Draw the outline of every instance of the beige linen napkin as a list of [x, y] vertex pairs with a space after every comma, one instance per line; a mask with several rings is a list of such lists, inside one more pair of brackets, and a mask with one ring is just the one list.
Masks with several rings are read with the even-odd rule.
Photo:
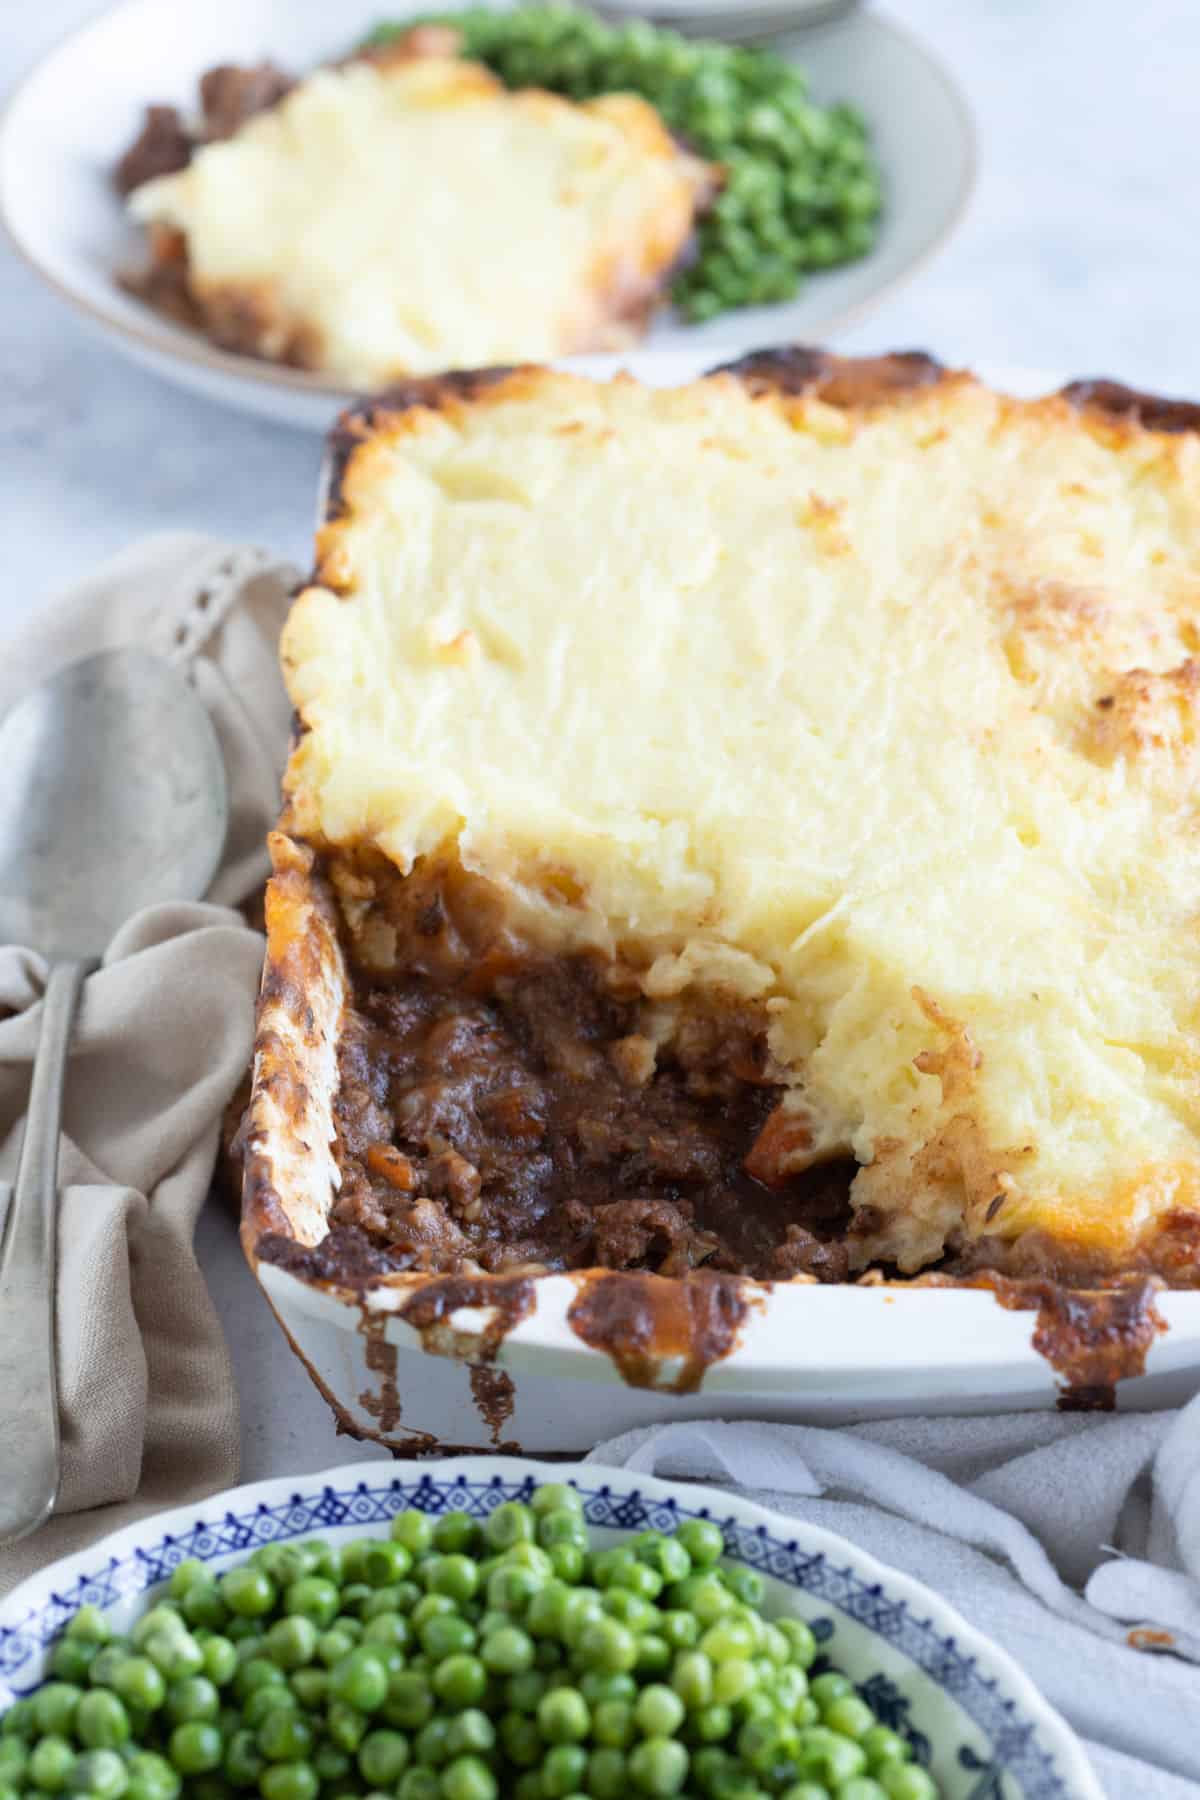
[[[123, 927], [86, 985], [69, 1067], [59, 1178], [58, 1346], [64, 1475], [55, 1519], [0, 1558], [0, 1593], [36, 1568], [149, 1511], [197, 1498], [237, 1479], [238, 1415], [231, 1366], [192, 1248], [195, 1223], [211, 1182], [221, 1116], [248, 1062], [263, 941], [234, 908], [253, 896], [266, 874], [264, 835], [275, 814], [290, 711], [278, 672], [276, 645], [295, 571], [265, 554], [188, 534], [168, 534], [140, 543], [41, 614], [0, 656], [0, 710], [53, 669], [105, 647], [131, 642], [187, 667], [217, 726], [230, 783], [231, 819], [224, 860], [206, 902], [150, 908]], [[38, 1030], [44, 963], [24, 947], [0, 946], [0, 1220], [15, 1170]]]

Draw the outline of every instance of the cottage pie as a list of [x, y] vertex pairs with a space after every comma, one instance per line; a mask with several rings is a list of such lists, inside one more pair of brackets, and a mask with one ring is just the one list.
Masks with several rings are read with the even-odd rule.
[[[331, 1212], [295, 1229], [370, 1246], [379, 1267], [434, 1271], [593, 1267], [846, 1279], [862, 1272], [1034, 1275], [1085, 1285], [1134, 1269], [1195, 1286], [1200, 1268], [1200, 812], [1200, 442], [1192, 410], [1095, 384], [1019, 401], [914, 354], [857, 363], [793, 350], [763, 355], [674, 391], [525, 368], [416, 383], [342, 422], [314, 579], [293, 604], [281, 651], [297, 721], [269, 900], [265, 1018], [296, 970], [297, 945], [339, 942], [353, 982], [327, 1066], [333, 1101], [326, 1128], [300, 1133], [337, 1188]], [[265, 1080], [271, 1046], [261, 1042], [256, 1130], [287, 1100]]]
[[407, 373], [624, 346], [640, 337], [690, 239], [696, 214], [714, 193], [717, 171], [679, 147], [649, 103], [632, 94], [609, 94], [582, 104], [538, 90], [509, 91], [481, 64], [438, 53], [446, 34], [425, 31], [384, 52], [318, 70], [293, 85], [276, 70], [217, 69], [206, 76], [204, 134], [193, 143], [170, 109], [151, 109], [146, 129], [118, 172], [133, 218], [150, 230], [154, 264], [142, 286], [230, 348], [324, 373], [367, 391]]

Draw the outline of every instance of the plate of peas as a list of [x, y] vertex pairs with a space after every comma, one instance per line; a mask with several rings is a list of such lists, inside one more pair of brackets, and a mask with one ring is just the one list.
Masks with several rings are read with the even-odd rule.
[[376, 1462], [249, 1486], [133, 1526], [37, 1575], [0, 1602], [0, 1800], [609, 1800], [826, 1800], [1101, 1800], [1079, 1743], [1007, 1657], [928, 1591], [830, 1534], [722, 1492], [595, 1466], [480, 1457], [414, 1465], [400, 1473]]
[[54, 50], [27, 80], [7, 113], [0, 165], [0, 210], [31, 267], [118, 352], [221, 403], [308, 429], [325, 430], [355, 394], [320, 374], [233, 353], [138, 297], [119, 278], [145, 255], [111, 181], [111, 171], [136, 132], [149, 92], [191, 114], [199, 75], [217, 63], [255, 66], [267, 55], [285, 70], [306, 71], [435, 19], [453, 21], [466, 54], [482, 62], [510, 88], [542, 87], [579, 101], [618, 90], [641, 93], [678, 138], [722, 170], [722, 183], [644, 339], [631, 350], [597, 358], [609, 373], [687, 349], [700, 369], [761, 345], [817, 341], [876, 303], [941, 247], [963, 212], [974, 180], [975, 134], [964, 100], [933, 54], [901, 28], [868, 8], [752, 45], [694, 38], [638, 17], [608, 19], [564, 0], [495, 0], [485, 7], [449, 0], [361, 0], [331, 8], [325, 0], [213, 0], [181, 9], [175, 0], [120, 0]]

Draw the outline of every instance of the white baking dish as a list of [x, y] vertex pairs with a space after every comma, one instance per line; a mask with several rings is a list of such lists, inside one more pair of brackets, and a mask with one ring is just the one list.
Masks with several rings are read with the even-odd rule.
[[[288, 964], [267, 981], [260, 1023], [270, 1048], [257, 1057], [242, 1241], [252, 1267], [293, 1346], [349, 1431], [401, 1450], [515, 1444], [528, 1451], [578, 1452], [623, 1429], [668, 1418], [709, 1416], [831, 1420], [917, 1413], [970, 1413], [1053, 1406], [1063, 1392], [1052, 1368], [1034, 1344], [1038, 1313], [1006, 1308], [988, 1291], [896, 1285], [758, 1286], [730, 1351], [707, 1366], [697, 1391], [681, 1392], [679, 1356], [652, 1360], [651, 1387], [628, 1386], [610, 1356], [586, 1344], [568, 1321], [579, 1277], [549, 1274], [531, 1282], [525, 1315], [501, 1332], [497, 1313], [463, 1306], [423, 1335], [399, 1314], [430, 1278], [392, 1274], [355, 1291], [311, 1280], [259, 1257], [259, 1239], [272, 1228], [311, 1246], [324, 1236], [337, 1172], [330, 1152], [335, 1051], [347, 975], [326, 905], [306, 877]], [[1122, 1409], [1176, 1404], [1200, 1389], [1200, 1291], [1161, 1294], [1157, 1309], [1167, 1328], [1150, 1345], [1144, 1375], [1119, 1383]], [[697, 352], [631, 352], [626, 364], [644, 381], [668, 386], [694, 378], [709, 362]], [[471, 1365], [493, 1358], [513, 1382], [509, 1415], [485, 1417], [473, 1393]], [[1062, 386], [1062, 378], [1027, 370], [981, 369], [982, 378], [1011, 392], [1031, 394]]]

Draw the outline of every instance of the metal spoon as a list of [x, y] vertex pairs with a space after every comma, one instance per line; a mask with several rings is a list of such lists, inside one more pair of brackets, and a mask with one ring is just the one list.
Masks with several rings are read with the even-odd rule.
[[66, 1063], [82, 983], [118, 929], [135, 913], [154, 902], [202, 897], [220, 863], [229, 809], [223, 761], [210, 716], [182, 675], [165, 662], [140, 651], [115, 649], [71, 665], [27, 695], [0, 722], [0, 940], [40, 950], [50, 963], [19, 1166], [6, 1219], [0, 1216], [0, 1546], [25, 1536], [52, 1512], [60, 1482], [54, 1310], [58, 1148]]

